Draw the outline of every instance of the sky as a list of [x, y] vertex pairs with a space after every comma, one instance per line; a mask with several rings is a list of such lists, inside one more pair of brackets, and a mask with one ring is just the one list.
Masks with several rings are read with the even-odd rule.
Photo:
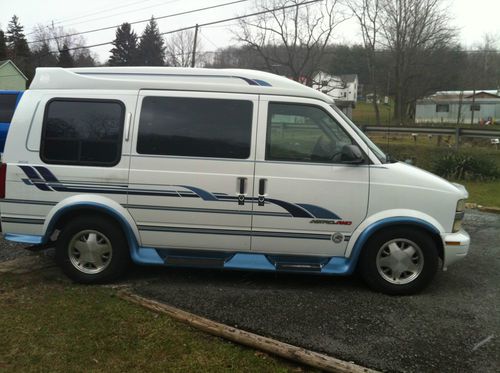
[[[53, 22], [57, 26], [62, 26], [66, 29], [80, 32], [102, 27], [118, 25], [124, 22], [132, 22], [194, 9], [230, 2], [231, 0], [88, 0], [81, 1], [61, 0], [18, 0], [14, 1], [0, 0], [0, 27], [5, 31], [12, 15], [16, 13], [25, 29], [25, 33], [30, 41], [30, 33], [36, 24], [49, 25]], [[498, 41], [496, 46], [500, 47], [500, 0], [443, 0], [448, 6], [453, 26], [459, 28], [459, 41], [467, 48], [472, 48], [481, 42], [485, 34], [493, 35]], [[254, 10], [254, 1], [250, 0], [245, 2], [191, 14], [158, 20], [160, 31], [165, 32], [180, 28], [250, 13]], [[234, 33], [235, 21], [199, 29], [203, 51], [213, 51], [219, 48], [235, 44]], [[360, 35], [355, 20], [350, 20], [337, 27], [332, 40], [335, 43], [354, 43], [360, 41]], [[115, 29], [85, 34], [87, 45], [113, 41]], [[106, 62], [111, 45], [91, 48], [101, 62]], [[139, 35], [147, 22], [132, 26]]]

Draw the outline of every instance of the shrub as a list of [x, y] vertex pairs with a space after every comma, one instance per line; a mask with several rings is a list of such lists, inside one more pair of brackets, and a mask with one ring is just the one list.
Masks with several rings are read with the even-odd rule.
[[434, 162], [433, 171], [436, 174], [448, 179], [461, 180], [466, 180], [489, 181], [494, 180], [500, 177], [500, 172], [494, 160], [487, 158], [482, 158], [472, 155], [460, 153], [454, 153], [443, 156]]

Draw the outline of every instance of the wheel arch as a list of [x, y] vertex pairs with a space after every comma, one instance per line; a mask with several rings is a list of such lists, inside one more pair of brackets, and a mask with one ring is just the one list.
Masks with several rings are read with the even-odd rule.
[[117, 202], [108, 198], [100, 196], [84, 195], [86, 196], [73, 196], [60, 202], [53, 207], [47, 216], [44, 224], [43, 231], [42, 243], [48, 243], [55, 230], [63, 227], [64, 220], [69, 219], [74, 216], [87, 213], [100, 214], [108, 217], [119, 224], [126, 237], [130, 250], [133, 251], [137, 249], [140, 243], [140, 236], [135, 222], [126, 209]]
[[356, 267], [363, 248], [370, 238], [379, 232], [390, 228], [401, 227], [407, 227], [419, 229], [428, 233], [435, 243], [438, 250], [438, 255], [442, 260], [444, 257], [444, 246], [439, 229], [433, 224], [428, 221], [416, 217], [401, 216], [397, 217], [384, 218], [371, 223], [358, 231], [354, 242], [346, 252], [345, 256], [350, 258], [350, 273], [352, 273]]

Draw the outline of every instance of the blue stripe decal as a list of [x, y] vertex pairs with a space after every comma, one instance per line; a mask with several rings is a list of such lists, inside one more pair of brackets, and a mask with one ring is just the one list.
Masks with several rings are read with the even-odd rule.
[[218, 200], [217, 197], [212, 194], [211, 193], [199, 188], [191, 186], [179, 185], [182, 187], [188, 189], [192, 191], [202, 198], [203, 200], [208, 201], [216, 201]]
[[323, 219], [340, 220], [341, 218], [337, 215], [330, 211], [319, 206], [308, 204], [296, 204], [299, 206], [305, 209], [312, 214], [317, 218]]
[[44, 179], [48, 182], [59, 182], [57, 178], [53, 174], [50, 170], [44, 167], [39, 166], [35, 166], [35, 168]]
[[[105, 187], [93, 184], [64, 183], [60, 182], [57, 178], [50, 170], [45, 167], [39, 166], [32, 167], [27, 165], [21, 165], [20, 167], [30, 180], [22, 179], [27, 184], [31, 183], [41, 190], [46, 191], [52, 191], [80, 193], [124, 194], [167, 197], [200, 198], [205, 201], [237, 201], [237, 197], [233, 196], [229, 196], [222, 193], [212, 193], [197, 187], [185, 185], [177, 185], [189, 191], [166, 190], [140, 189], [110, 185], [109, 187]], [[289, 202], [276, 199], [267, 199], [265, 203], [270, 203], [279, 206], [288, 212], [292, 217], [299, 218], [315, 218], [336, 220], [341, 219], [338, 215], [330, 211], [319, 206], [307, 204], [294, 204]], [[254, 204], [258, 199], [254, 197], [249, 197], [245, 200]]]
[[258, 79], [254, 79], [254, 80], [258, 85], [262, 86], [266, 86], [270, 87], [273, 86], [269, 83], [263, 80]]
[[139, 225], [138, 228], [141, 231], [155, 231], [179, 233], [200, 234], [228, 235], [233, 236], [242, 236], [267, 237], [301, 239], [306, 239], [331, 240], [331, 234], [324, 234], [284, 232], [269, 231], [243, 230], [221, 229], [198, 228], [182, 227], [157, 226], [145, 225]]
[[298, 206], [288, 202], [280, 200], [274, 199], [267, 199], [268, 201], [281, 207], [288, 211], [293, 217], [314, 218], [314, 215], [313, 215], [306, 210]]

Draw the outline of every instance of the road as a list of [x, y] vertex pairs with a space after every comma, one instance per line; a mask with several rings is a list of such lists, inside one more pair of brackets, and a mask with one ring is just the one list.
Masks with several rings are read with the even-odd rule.
[[[439, 273], [430, 287], [417, 296], [392, 297], [372, 292], [357, 278], [328, 277], [292, 274], [273, 274], [250, 272], [227, 272], [211, 270], [149, 268], [135, 268], [124, 281], [133, 285], [138, 293], [221, 322], [307, 348], [382, 371], [409, 372], [497, 372], [500, 364], [500, 215], [469, 210], [464, 225], [472, 237], [471, 251], [467, 258], [450, 267], [448, 271]], [[0, 244], [0, 259], [4, 250]]]

